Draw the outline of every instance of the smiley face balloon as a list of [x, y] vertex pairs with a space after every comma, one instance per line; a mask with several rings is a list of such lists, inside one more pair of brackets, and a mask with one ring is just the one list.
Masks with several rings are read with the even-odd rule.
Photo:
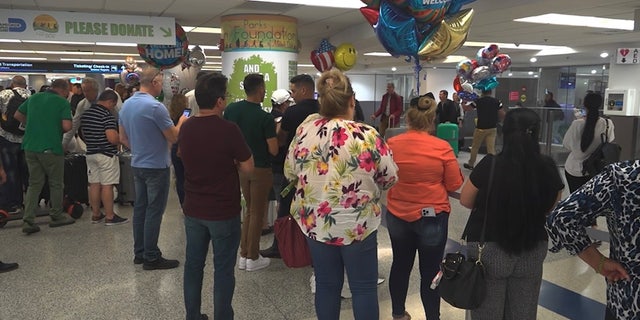
[[334, 56], [335, 60], [335, 66], [342, 71], [346, 71], [349, 70], [355, 66], [357, 58], [357, 52], [354, 46], [350, 43], [343, 43], [336, 48]]

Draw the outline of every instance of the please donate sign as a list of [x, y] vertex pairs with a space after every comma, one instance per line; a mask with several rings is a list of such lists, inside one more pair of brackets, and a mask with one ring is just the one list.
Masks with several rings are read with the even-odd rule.
[[27, 40], [68, 41], [77, 42], [107, 42], [130, 43], [143, 43], [159, 45], [173, 45], [175, 41], [175, 18], [159, 17], [98, 14], [75, 12], [62, 12], [19, 10], [0, 10], [0, 38]]

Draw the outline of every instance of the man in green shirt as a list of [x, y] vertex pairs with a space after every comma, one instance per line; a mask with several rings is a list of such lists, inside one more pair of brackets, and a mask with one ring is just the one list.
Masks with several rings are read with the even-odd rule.
[[71, 224], [76, 221], [62, 211], [64, 168], [64, 154], [62, 144], [62, 134], [72, 128], [70, 103], [65, 99], [69, 93], [69, 81], [62, 79], [57, 79], [52, 84], [50, 90], [33, 95], [20, 106], [13, 117], [26, 125], [25, 133], [22, 145], [24, 151], [29, 173], [29, 184], [26, 195], [22, 231], [28, 235], [40, 231], [34, 220], [39, 201], [39, 196], [45, 181], [45, 174], [49, 179], [51, 209], [50, 214], [51, 220], [49, 227], [57, 227]]
[[269, 258], [262, 257], [259, 252], [259, 246], [264, 216], [268, 206], [268, 196], [273, 183], [273, 178], [270, 155], [276, 156], [278, 152], [278, 144], [276, 135], [274, 118], [260, 107], [265, 95], [265, 86], [264, 77], [259, 74], [248, 74], [243, 80], [244, 90], [248, 98], [228, 105], [224, 113], [224, 118], [237, 124], [252, 152], [254, 159], [255, 168], [252, 174], [240, 174], [240, 182], [247, 209], [242, 226], [240, 259], [238, 265], [241, 270], [254, 271], [267, 267], [270, 263]]

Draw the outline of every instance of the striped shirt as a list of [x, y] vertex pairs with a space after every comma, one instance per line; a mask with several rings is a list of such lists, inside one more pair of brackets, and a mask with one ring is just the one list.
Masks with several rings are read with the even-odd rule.
[[107, 138], [105, 131], [109, 129], [117, 130], [117, 125], [114, 117], [106, 107], [96, 104], [95, 103], [92, 107], [84, 112], [81, 119], [81, 130], [83, 135], [83, 139], [87, 147], [87, 154], [96, 154], [100, 153], [109, 156], [114, 156], [117, 152], [116, 146], [110, 143]]

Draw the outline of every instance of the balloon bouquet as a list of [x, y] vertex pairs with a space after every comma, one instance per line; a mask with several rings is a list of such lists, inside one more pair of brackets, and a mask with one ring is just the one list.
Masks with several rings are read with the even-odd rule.
[[354, 46], [350, 43], [346, 43], [340, 44], [337, 48], [330, 43], [327, 39], [322, 39], [318, 48], [312, 51], [310, 55], [311, 61], [318, 71], [323, 72], [334, 67], [334, 66], [342, 71], [347, 71], [355, 66], [357, 59], [357, 52]]
[[130, 56], [126, 56], [123, 69], [120, 74], [120, 81], [125, 84], [129, 85], [134, 86], [138, 84], [140, 80], [140, 74], [142, 70], [137, 64], [134, 58]]
[[460, 10], [463, 6], [476, 0], [447, 0], [435, 1], [413, 0], [362, 0], [367, 6], [360, 9], [361, 13], [373, 28], [382, 46], [394, 57], [407, 56], [407, 62], [414, 61], [415, 67], [416, 85], [419, 93], [419, 73], [422, 68], [420, 62], [443, 58], [459, 49], [465, 42], [471, 25], [471, 21], [474, 14], [473, 9]]
[[496, 78], [496, 74], [506, 71], [511, 66], [511, 59], [508, 55], [500, 53], [499, 48], [496, 44], [492, 44], [480, 49], [479, 49], [475, 59], [467, 59], [458, 63], [457, 68], [457, 75], [454, 79], [453, 86], [462, 100], [467, 101], [477, 100], [478, 96], [473, 90], [486, 91], [491, 90], [497, 87], [499, 83]]

